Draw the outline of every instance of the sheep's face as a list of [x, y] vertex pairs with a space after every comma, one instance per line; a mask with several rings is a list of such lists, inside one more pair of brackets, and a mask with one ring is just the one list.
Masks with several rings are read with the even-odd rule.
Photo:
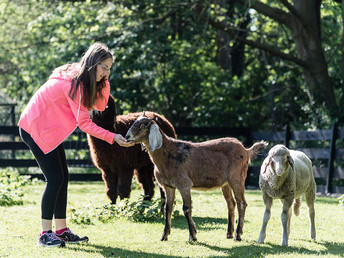
[[142, 116], [138, 117], [134, 123], [129, 129], [125, 137], [128, 141], [132, 141], [136, 143], [141, 143], [148, 140], [150, 131], [150, 127], [153, 122], [151, 121], [153, 120], [147, 117], [143, 114]]
[[[284, 175], [285, 170], [286, 172], [289, 166], [293, 169], [293, 165], [294, 163], [292, 158], [290, 155], [290, 151], [285, 146], [281, 145], [276, 145], [276, 146], [272, 148], [269, 152], [269, 160], [267, 164], [265, 165], [270, 166], [274, 174], [278, 176]], [[267, 166], [265, 169], [266, 172]]]
[[289, 164], [288, 161], [288, 156], [286, 155], [281, 156], [281, 155], [270, 156], [270, 165], [272, 169], [277, 176], [281, 176], [287, 169]]

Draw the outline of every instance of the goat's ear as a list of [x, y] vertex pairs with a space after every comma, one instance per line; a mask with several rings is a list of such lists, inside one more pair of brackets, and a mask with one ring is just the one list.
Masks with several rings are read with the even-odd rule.
[[152, 151], [153, 151], [160, 148], [162, 145], [162, 136], [157, 125], [153, 123], [150, 128], [149, 139], [149, 144]]
[[287, 156], [287, 161], [293, 170], [294, 170], [294, 161], [290, 155]]

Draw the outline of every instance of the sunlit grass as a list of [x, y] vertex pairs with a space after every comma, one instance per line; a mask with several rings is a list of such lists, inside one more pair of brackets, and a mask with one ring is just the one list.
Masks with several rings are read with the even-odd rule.
[[[80, 235], [86, 235], [91, 239], [88, 244], [69, 245], [65, 248], [41, 248], [36, 246], [40, 229], [40, 200], [45, 185], [41, 184], [25, 187], [24, 206], [0, 207], [0, 257], [129, 257], [245, 257], [310, 257], [319, 256], [340, 257], [344, 256], [344, 208], [338, 206], [338, 200], [327, 197], [317, 197], [316, 206], [316, 219], [317, 241], [309, 241], [309, 224], [306, 203], [302, 202], [300, 217], [292, 216], [291, 233], [288, 247], [280, 247], [282, 225], [280, 221], [281, 205], [276, 199], [272, 209], [272, 217], [268, 225], [266, 243], [261, 245], [256, 244], [262, 221], [264, 209], [260, 191], [256, 190], [245, 191], [248, 204], [246, 213], [243, 238], [243, 242], [236, 242], [230, 239], [226, 239], [227, 219], [227, 208], [220, 190], [205, 192], [192, 191], [193, 207], [193, 217], [196, 224], [198, 241], [193, 243], [188, 242], [188, 232], [186, 220], [183, 215], [181, 198], [178, 192], [175, 209], [180, 212], [172, 220], [172, 231], [168, 241], [160, 242], [164, 225], [163, 221], [149, 222], [142, 223], [129, 221], [125, 219], [115, 219], [105, 223], [96, 220], [90, 225], [84, 225], [68, 223], [72, 230]], [[71, 183], [69, 187], [69, 202], [80, 208], [88, 206], [92, 207], [108, 201], [104, 191], [104, 185], [101, 181], [93, 183]], [[135, 201], [140, 198], [141, 190], [133, 190], [130, 201]]]

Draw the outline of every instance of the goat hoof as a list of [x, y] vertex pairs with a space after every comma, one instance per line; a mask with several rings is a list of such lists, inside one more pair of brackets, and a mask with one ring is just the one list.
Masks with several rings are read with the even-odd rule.
[[227, 235], [227, 239], [232, 239], [233, 237], [233, 235], [228, 233]]
[[161, 241], [167, 241], [168, 239], [167, 235], [163, 235], [161, 239]]
[[189, 238], [189, 242], [193, 242], [197, 241], [197, 238], [195, 237], [190, 236]]
[[236, 236], [234, 240], [237, 241], [241, 241], [242, 240], [240, 236]]

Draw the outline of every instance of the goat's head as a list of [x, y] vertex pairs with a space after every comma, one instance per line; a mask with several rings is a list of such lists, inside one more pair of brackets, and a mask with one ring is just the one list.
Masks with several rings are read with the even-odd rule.
[[110, 94], [107, 105], [104, 111], [100, 111], [94, 110], [91, 111], [90, 116], [93, 122], [102, 127], [109, 130], [113, 128], [116, 115], [116, 106], [114, 97], [111, 95]]
[[162, 136], [161, 134], [158, 126], [154, 120], [145, 116], [145, 115], [144, 111], [143, 114], [139, 117], [136, 120], [133, 124], [129, 129], [125, 137], [128, 141], [132, 141], [136, 143], [142, 143], [149, 146], [145, 146], [147, 147], [152, 151], [159, 149], [162, 145]]
[[294, 168], [294, 162], [290, 154], [290, 153], [289, 149], [284, 146], [279, 144], [270, 149], [267, 159], [268, 159], [268, 162], [264, 164], [265, 166], [263, 174], [264, 173], [265, 173], [269, 165], [274, 174], [275, 174], [280, 177], [286, 171], [287, 171], [289, 165], [293, 170]]

